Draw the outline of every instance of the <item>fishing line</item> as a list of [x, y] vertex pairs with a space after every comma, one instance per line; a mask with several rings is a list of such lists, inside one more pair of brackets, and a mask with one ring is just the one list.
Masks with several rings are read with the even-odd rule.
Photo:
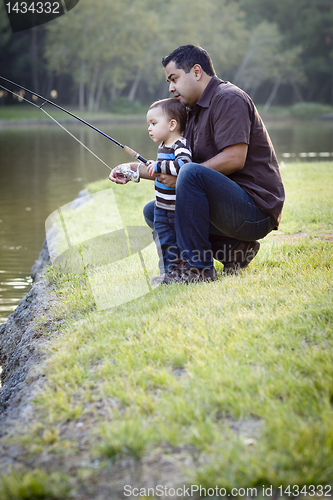
[[[41, 108], [46, 102], [54, 106], [78, 120], [88, 126], [94, 130], [107, 138], [120, 147], [131, 156], [135, 158], [146, 165], [150, 162], [147, 160], [138, 153], [132, 149], [127, 146], [120, 143], [111, 137], [81, 118], [62, 107], [50, 100], [6, 78], [0, 75], [0, 79], [18, 87], [27, 92], [39, 98], [45, 102], [40, 106], [36, 105], [30, 101], [26, 101], [30, 103], [41, 109]], [[5, 89], [12, 93], [12, 94], [17, 95], [12, 91]], [[19, 97], [25, 100], [21, 95]]]
[[92, 151], [83, 143], [60, 123], [46, 111], [42, 107], [45, 103], [45, 102], [40, 106], [28, 100], [19, 94], [16, 93], [6, 88], [2, 85], [0, 85], [1, 88], [11, 93], [21, 99], [27, 102], [36, 107], [42, 111], [65, 131], [82, 146], [88, 151], [111, 171], [113, 169], [108, 165]]

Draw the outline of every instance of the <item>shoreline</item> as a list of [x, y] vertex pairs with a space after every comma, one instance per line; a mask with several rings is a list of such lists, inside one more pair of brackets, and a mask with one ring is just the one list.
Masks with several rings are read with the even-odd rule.
[[42, 314], [46, 316], [50, 305], [54, 300], [47, 289], [48, 285], [43, 277], [45, 268], [50, 262], [46, 241], [38, 257], [31, 269], [31, 275], [33, 282], [28, 292], [20, 301], [16, 309], [0, 327], [1, 344], [0, 349], [0, 362], [3, 369], [1, 374], [0, 403], [0, 437], [2, 437], [3, 427], [2, 420], [7, 411], [12, 412], [12, 404], [16, 399], [20, 400], [20, 392], [25, 388], [27, 380], [30, 376], [30, 372], [36, 364], [38, 365], [43, 355], [40, 349], [44, 344], [41, 333], [35, 331], [35, 322]]
[[[20, 119], [8, 120], [0, 119], [0, 129], [30, 126], [36, 125], [37, 126], [57, 126], [57, 124], [48, 118], [43, 119]], [[133, 123], [140, 123], [145, 119], [145, 115], [119, 115], [119, 117], [98, 117], [86, 118], [91, 123], [96, 123], [125, 124], [130, 122]], [[62, 118], [56, 120], [62, 125], [81, 123], [80, 121], [74, 118]]]
[[[145, 123], [146, 119], [146, 114], [135, 114], [103, 115], [99, 116], [94, 115], [90, 116], [84, 113], [80, 115], [79, 111], [75, 110], [77, 115], [88, 122], [96, 124], [100, 123], [109, 124]], [[293, 123], [297, 123], [309, 121], [325, 123], [333, 123], [333, 113], [326, 114], [321, 116], [310, 116], [302, 118], [289, 114], [263, 113], [259, 111], [260, 116], [265, 123], [284, 122]], [[49, 118], [32, 118], [4, 119], [0, 118], [0, 129], [25, 127], [26, 126], [56, 126], [57, 124]], [[58, 116], [59, 112], [56, 112], [55, 118], [59, 123], [64, 125], [69, 124], [74, 124], [80, 121], [71, 117], [62, 118]]]
[[36, 322], [43, 316], [43, 329], [47, 328], [49, 335], [56, 326], [48, 317], [50, 308], [58, 299], [51, 295], [51, 290], [47, 282], [43, 277], [45, 268], [49, 263], [49, 256], [45, 242], [43, 248], [33, 266], [31, 273], [34, 281], [30, 289], [4, 324], [0, 326], [1, 345], [0, 350], [0, 362], [3, 368], [1, 375], [2, 386], [0, 390], [0, 440], [2, 452], [0, 459], [0, 474], [8, 474], [19, 462], [24, 452], [21, 446], [10, 439], [24, 435], [27, 428], [34, 424], [36, 420], [34, 400], [43, 384], [45, 377], [43, 370], [43, 363], [45, 359], [44, 350], [48, 342], [48, 336], [40, 328], [35, 330]]

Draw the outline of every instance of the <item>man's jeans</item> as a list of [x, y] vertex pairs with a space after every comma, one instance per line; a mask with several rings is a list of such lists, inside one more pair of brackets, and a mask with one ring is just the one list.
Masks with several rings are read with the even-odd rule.
[[[249, 195], [236, 183], [224, 175], [220, 173], [196, 163], [188, 163], [181, 168], [177, 179], [176, 192], [176, 208], [175, 213], [177, 244], [180, 251], [180, 257], [186, 259], [191, 266], [199, 268], [212, 267], [214, 258], [224, 263], [228, 260], [231, 250], [236, 249], [240, 241], [254, 241], [267, 235], [274, 227], [271, 223], [269, 216], [260, 210]], [[144, 206], [144, 216], [147, 224], [153, 228], [153, 222], [154, 200]]]
[[179, 258], [179, 250], [176, 242], [175, 219], [175, 211], [167, 210], [155, 206], [154, 211], [154, 227], [153, 236], [157, 247], [159, 258], [159, 268], [161, 274], [167, 273], [170, 269], [170, 265]]

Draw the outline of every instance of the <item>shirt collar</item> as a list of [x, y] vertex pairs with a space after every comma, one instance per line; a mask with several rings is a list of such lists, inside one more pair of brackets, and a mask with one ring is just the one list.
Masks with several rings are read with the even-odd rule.
[[203, 93], [199, 99], [194, 107], [196, 107], [196, 105], [207, 108], [209, 107], [211, 99], [214, 94], [215, 90], [222, 82], [223, 81], [218, 78], [219, 77], [213, 76], [209, 82]]

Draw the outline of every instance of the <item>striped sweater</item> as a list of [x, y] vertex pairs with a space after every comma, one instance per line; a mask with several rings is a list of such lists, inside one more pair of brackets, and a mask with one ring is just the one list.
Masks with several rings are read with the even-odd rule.
[[[182, 137], [179, 141], [178, 139], [173, 145], [166, 147], [163, 141], [158, 148], [157, 160], [155, 163], [155, 172], [177, 176], [181, 167], [183, 165], [192, 161], [192, 155], [190, 147], [188, 144], [186, 139]], [[155, 184], [156, 206], [168, 210], [175, 210], [175, 204], [176, 196], [175, 189], [166, 187], [165, 185], [161, 183], [155, 177]]]

